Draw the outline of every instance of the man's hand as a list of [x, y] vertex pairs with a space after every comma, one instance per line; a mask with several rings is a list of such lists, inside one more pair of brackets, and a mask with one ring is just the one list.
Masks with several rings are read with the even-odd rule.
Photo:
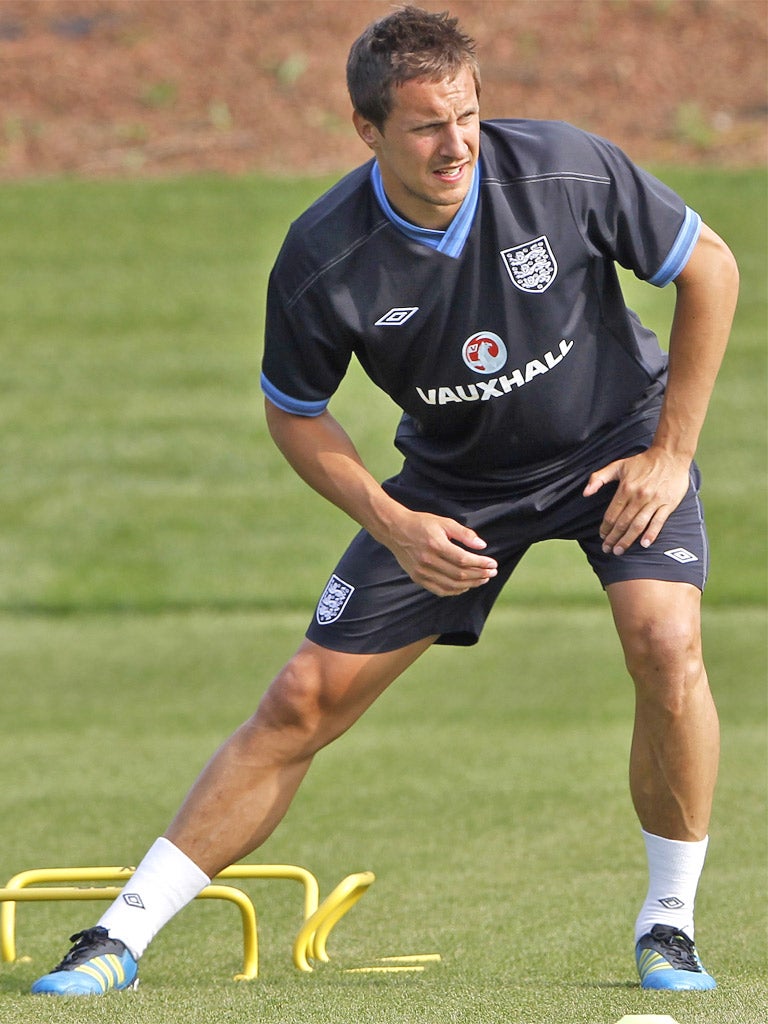
[[472, 530], [452, 519], [410, 510], [403, 507], [395, 522], [391, 524], [386, 537], [378, 537], [391, 550], [400, 565], [413, 581], [438, 596], [455, 596], [485, 584], [497, 574], [497, 563], [495, 559], [479, 554], [487, 544]]
[[670, 334], [668, 382], [653, 445], [641, 454], [613, 462], [592, 474], [584, 491], [585, 496], [595, 495], [606, 483], [617, 481], [619, 486], [606, 512], [600, 531], [604, 552], [621, 556], [639, 537], [641, 546], [648, 547], [656, 540], [667, 518], [685, 496], [689, 483], [690, 466], [720, 363], [727, 343], [738, 291], [738, 270], [732, 254], [725, 243], [703, 223], [699, 238], [687, 263], [675, 280], [676, 294], [674, 317]]
[[666, 520], [683, 499], [689, 487], [690, 459], [673, 456], [660, 448], [652, 447], [640, 454], [613, 462], [593, 473], [582, 494], [586, 497], [596, 494], [606, 483], [618, 481], [619, 486], [605, 513], [600, 529], [604, 552], [621, 556], [639, 537], [642, 547], [649, 547], [657, 538]]
[[298, 474], [320, 494], [345, 511], [381, 543], [390, 549], [401, 566], [416, 583], [438, 596], [454, 596], [484, 584], [497, 574], [497, 560], [480, 554], [487, 545], [474, 531], [449, 518], [412, 510], [391, 498], [367, 470], [348, 435], [327, 410], [317, 417], [302, 417], [285, 412], [266, 400], [266, 418], [273, 439]]

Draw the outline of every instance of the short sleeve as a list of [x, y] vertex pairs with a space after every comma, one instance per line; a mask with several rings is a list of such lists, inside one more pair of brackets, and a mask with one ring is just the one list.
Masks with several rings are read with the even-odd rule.
[[290, 233], [270, 275], [267, 294], [264, 353], [262, 362], [261, 387], [267, 398], [283, 410], [297, 415], [316, 416], [323, 412], [346, 372], [352, 353], [351, 345], [345, 344], [338, 325], [329, 314], [328, 297], [319, 285], [323, 275], [304, 265], [300, 251]]
[[686, 216], [673, 246], [663, 264], [655, 274], [648, 279], [650, 283], [658, 287], [664, 287], [676, 278], [684, 268], [688, 261], [698, 240], [701, 230], [701, 217], [695, 212], [686, 206]]
[[604, 181], [608, 183], [607, 195], [604, 188], [585, 189], [574, 204], [575, 215], [582, 220], [582, 227], [589, 244], [641, 278], [661, 288], [675, 278], [684, 267], [697, 241], [702, 221], [670, 187], [634, 163], [614, 144], [596, 136], [586, 135]]

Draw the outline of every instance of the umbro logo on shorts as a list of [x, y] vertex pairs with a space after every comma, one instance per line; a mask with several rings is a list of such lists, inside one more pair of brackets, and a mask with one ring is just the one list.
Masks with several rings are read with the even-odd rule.
[[664, 555], [682, 564], [698, 561], [699, 560], [697, 556], [688, 550], [682, 547], [677, 547], [664, 552]]
[[394, 307], [376, 321], [374, 326], [400, 326], [408, 320], [418, 311], [419, 307]]
[[146, 909], [140, 896], [135, 893], [128, 893], [123, 895], [123, 900], [128, 905], [140, 909]]

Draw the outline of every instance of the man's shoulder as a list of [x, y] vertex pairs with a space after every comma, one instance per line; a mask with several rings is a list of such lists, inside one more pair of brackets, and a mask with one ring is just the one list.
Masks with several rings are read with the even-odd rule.
[[355, 236], [370, 227], [373, 194], [370, 180], [371, 160], [343, 177], [309, 206], [290, 226], [286, 241], [313, 249], [326, 249], [329, 245], [335, 249], [344, 244], [344, 240]]
[[369, 161], [347, 173], [324, 192], [305, 209], [294, 222], [295, 226], [308, 230], [324, 218], [336, 215], [344, 215], [350, 206], [354, 206], [356, 196], [361, 192], [365, 192], [369, 186], [371, 166], [373, 161]]
[[370, 180], [371, 161], [346, 175], [317, 199], [301, 214], [290, 225], [276, 262], [273, 273], [282, 280], [288, 291], [300, 290], [325, 270], [354, 253], [362, 243], [375, 232], [384, 219], [375, 201]]
[[606, 173], [606, 154], [616, 148], [611, 142], [565, 121], [526, 119], [497, 119], [481, 122], [481, 150], [489, 178], [495, 173], [502, 177], [521, 177], [575, 172], [587, 175], [602, 175]]

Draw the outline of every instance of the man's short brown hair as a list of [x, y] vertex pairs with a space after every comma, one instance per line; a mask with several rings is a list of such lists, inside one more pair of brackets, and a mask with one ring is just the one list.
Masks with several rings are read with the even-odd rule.
[[393, 89], [413, 79], [422, 78], [437, 81], [454, 78], [466, 67], [472, 72], [478, 96], [480, 91], [480, 76], [474, 40], [459, 29], [457, 18], [450, 17], [448, 12], [431, 13], [414, 6], [406, 6], [372, 23], [352, 45], [347, 64], [347, 85], [354, 109], [381, 131], [393, 105]]

